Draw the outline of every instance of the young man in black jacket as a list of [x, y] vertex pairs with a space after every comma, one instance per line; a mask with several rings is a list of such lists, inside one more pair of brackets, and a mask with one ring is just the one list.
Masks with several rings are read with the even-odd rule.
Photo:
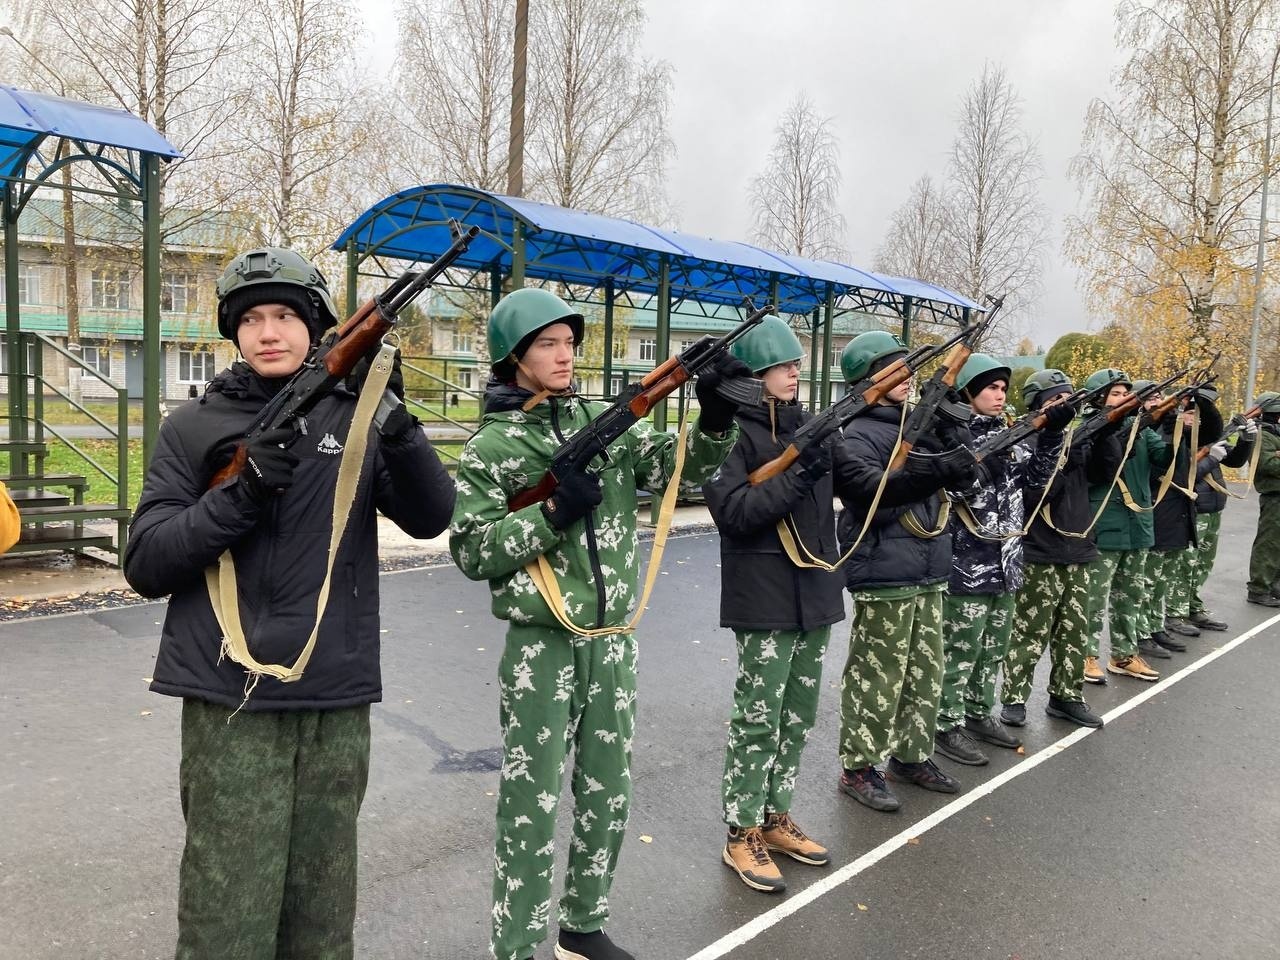
[[[732, 346], [733, 353], [764, 381], [765, 404], [738, 408], [739, 440], [703, 491], [720, 534], [722, 562], [721, 625], [735, 630], [738, 666], [722, 787], [722, 813], [729, 830], [722, 858], [750, 888], [768, 892], [780, 892], [786, 885], [769, 851], [780, 852], [804, 864], [827, 865], [830, 855], [798, 827], [789, 814], [801, 756], [817, 714], [822, 664], [832, 625], [844, 618], [841, 580], [827, 567], [837, 560], [830, 449], [823, 443], [809, 445], [787, 470], [758, 484], [750, 483], [750, 473], [781, 455], [809, 415], [796, 399], [803, 346], [780, 317], [769, 316]], [[785, 549], [779, 524], [786, 523], [791, 550]]]
[[[369, 770], [369, 704], [381, 700], [376, 512], [379, 508], [415, 538], [434, 537], [446, 528], [454, 501], [453, 484], [419, 425], [403, 406], [403, 381], [395, 374], [371, 433], [349, 519], [334, 558], [328, 603], [316, 624], [334, 517], [335, 483], [356, 404], [356, 393], [340, 385], [293, 429], [271, 431], [247, 446], [245, 467], [238, 475], [211, 486], [262, 409], [301, 366], [322, 333], [338, 319], [323, 277], [313, 264], [288, 249], [264, 248], [237, 256], [218, 281], [218, 329], [237, 345], [243, 358], [213, 379], [200, 399], [187, 402], [164, 421], [134, 519], [125, 558], [126, 579], [144, 597], [170, 596], [151, 689], [183, 699], [180, 798], [188, 830], [180, 869], [177, 958], [352, 958], [357, 868], [356, 824]], [[214, 611], [206, 575], [229, 550], [242, 589], [221, 605], [237, 605], [249, 659], [260, 666], [294, 664], [316, 627], [314, 649], [300, 677], [287, 682], [237, 663]]]
[[[1113, 430], [1108, 430], [1089, 441], [1071, 441], [1067, 461], [1054, 480], [1023, 541], [1026, 579], [1016, 599], [1012, 636], [1004, 661], [1001, 722], [1011, 726], [1023, 726], [1035, 669], [1047, 642], [1051, 658], [1048, 715], [1084, 726], [1099, 727], [1103, 721], [1088, 708], [1083, 696], [1089, 630], [1089, 565], [1099, 558], [1095, 535], [1088, 531], [1094, 512], [1090, 505], [1089, 484], [1109, 483], [1123, 460], [1123, 450]], [[1048, 368], [1031, 376], [1022, 387], [1029, 410], [1037, 411], [1074, 390], [1063, 371]], [[1038, 500], [1042, 492], [1028, 491], [1028, 499]], [[1105, 675], [1098, 671], [1099, 682], [1105, 682]]]

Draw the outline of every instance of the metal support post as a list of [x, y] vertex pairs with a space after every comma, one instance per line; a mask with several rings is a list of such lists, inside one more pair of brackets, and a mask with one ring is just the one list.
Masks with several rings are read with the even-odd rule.
[[512, 250], [511, 291], [523, 288], [525, 280], [526, 249], [522, 222], [518, 219], [513, 219]]
[[160, 406], [162, 383], [160, 308], [161, 251], [159, 185], [159, 156], [148, 153], [140, 155], [143, 232], [143, 464], [149, 464], [156, 445], [160, 423]]
[[818, 396], [817, 388], [818, 378], [818, 333], [820, 322], [820, 307], [815, 307], [811, 317], [810, 349], [808, 407], [811, 413], [817, 410]]
[[821, 388], [822, 395], [821, 400], [823, 408], [830, 405], [832, 399], [831, 394], [832, 341], [835, 297], [834, 287], [828, 283], [825, 301], [823, 337]]
[[[5, 279], [6, 327], [6, 362], [8, 373], [8, 435], [11, 442], [23, 442], [27, 441], [26, 398], [26, 385], [23, 376], [24, 354], [20, 336], [19, 263], [17, 216], [12, 185], [6, 185], [3, 204], [5, 251], [4, 273]], [[12, 475], [27, 475], [27, 455], [16, 450], [9, 455], [9, 470]]]
[[345, 284], [346, 288], [345, 295], [347, 317], [353, 315], [358, 307], [358, 264], [355, 240], [354, 236], [348, 239], [345, 250]]
[[[902, 319], [902, 342], [910, 348], [912, 309], [914, 302], [912, 297], [908, 296], [903, 298]], [[967, 312], [966, 314], [966, 324], [967, 322]]]
[[607, 278], [604, 285], [603, 324], [603, 340], [604, 338], [602, 365], [603, 369], [603, 382], [602, 395], [607, 399], [612, 399], [611, 383], [613, 358], [614, 314], [615, 293], [614, 282], [612, 278]]

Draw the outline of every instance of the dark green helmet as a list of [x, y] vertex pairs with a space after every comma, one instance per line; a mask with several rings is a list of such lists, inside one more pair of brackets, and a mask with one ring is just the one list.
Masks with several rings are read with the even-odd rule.
[[966, 393], [971, 398], [997, 380], [1003, 379], [1008, 387], [1011, 376], [1011, 368], [1002, 364], [992, 356], [975, 352], [968, 359], [957, 375], [955, 385], [956, 389]]
[[1055, 393], [1068, 393], [1073, 392], [1073, 386], [1070, 380], [1063, 371], [1055, 368], [1047, 368], [1034, 373], [1026, 379], [1021, 389], [1022, 396], [1024, 403], [1029, 409], [1036, 408], [1049, 398], [1040, 396], [1049, 390]]
[[1116, 368], [1104, 368], [1089, 375], [1084, 384], [1085, 389], [1092, 391], [1096, 390], [1106, 385], [1123, 385], [1132, 389], [1133, 382], [1124, 371]]
[[1135, 392], [1147, 389], [1155, 385], [1155, 382], [1147, 379], [1134, 380], [1130, 388]]
[[583, 340], [584, 317], [551, 291], [541, 288], [529, 287], [515, 290], [500, 300], [489, 316], [487, 331], [488, 348], [491, 364], [495, 369], [504, 364], [515, 354], [519, 356], [524, 352], [521, 346], [539, 330], [554, 323], [563, 322], [569, 325], [573, 333], [575, 345]]
[[862, 333], [852, 339], [841, 353], [841, 369], [846, 383], [853, 383], [862, 379], [876, 362], [889, 357], [907, 352], [907, 347], [898, 337], [886, 331], [877, 330]]
[[297, 310], [312, 332], [314, 338], [339, 320], [326, 280], [316, 265], [296, 252], [285, 248], [263, 247], [240, 254], [228, 264], [216, 284], [218, 303], [218, 330], [224, 338], [234, 341], [239, 320], [246, 310], [264, 303], [282, 303]]
[[1269, 391], [1256, 396], [1255, 404], [1260, 407], [1262, 412], [1268, 414], [1275, 414], [1280, 413], [1280, 393]]
[[763, 320], [731, 345], [731, 353], [750, 367], [753, 373], [759, 373], [775, 365], [801, 360], [804, 356], [804, 350], [798, 338], [788, 324], [777, 315], [766, 315]]

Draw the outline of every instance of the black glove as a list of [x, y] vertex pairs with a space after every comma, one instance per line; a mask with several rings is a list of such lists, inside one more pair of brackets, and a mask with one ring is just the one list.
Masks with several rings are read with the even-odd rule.
[[831, 437], [820, 442], [808, 444], [800, 453], [797, 460], [799, 472], [809, 481], [815, 482], [831, 470], [832, 464], [832, 456], [830, 444]]
[[1071, 422], [1075, 416], [1074, 408], [1069, 404], [1064, 402], [1060, 402], [1044, 408], [1042, 412], [1045, 417], [1045, 424], [1044, 431], [1050, 433], [1061, 433]]
[[599, 476], [588, 471], [576, 471], [568, 474], [560, 481], [552, 496], [542, 504], [543, 514], [555, 529], [563, 531], [575, 522], [583, 518], [602, 502], [603, 492]]
[[931, 454], [914, 451], [909, 455], [904, 466], [904, 472], [911, 477], [938, 482], [945, 486], [968, 486], [978, 477], [978, 464], [972, 451], [967, 447], [959, 444], [941, 453]]
[[959, 424], [944, 417], [940, 417], [935, 421], [934, 432], [943, 445], [944, 451], [960, 447], [971, 450], [974, 446], [974, 441], [969, 427], [965, 424]]
[[725, 352], [698, 375], [695, 385], [695, 393], [700, 406], [699, 425], [704, 432], [723, 433], [732, 427], [737, 404], [720, 396], [715, 390], [721, 379], [737, 377], [752, 377], [752, 370], [743, 362]]
[[[347, 387], [358, 394], [361, 390], [371, 368], [373, 355], [368, 355], [360, 359], [345, 380]], [[394, 393], [399, 400], [403, 402], [405, 398], [405, 389], [403, 376], [401, 351], [397, 348], [394, 354], [393, 365], [387, 384], [387, 389]]]
[[419, 425], [420, 421], [408, 411], [403, 402], [397, 402], [378, 426], [379, 435], [385, 442], [394, 446], [408, 442], [414, 435]]
[[282, 427], [264, 433], [246, 445], [247, 460], [241, 477], [250, 496], [258, 502], [264, 502], [271, 497], [281, 493], [292, 485], [294, 471], [300, 459], [284, 446], [294, 440], [295, 433], [292, 427]]

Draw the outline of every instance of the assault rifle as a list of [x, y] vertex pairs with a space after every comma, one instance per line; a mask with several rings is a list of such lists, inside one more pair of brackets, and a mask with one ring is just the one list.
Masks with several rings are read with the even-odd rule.
[[1217, 380], [1217, 375], [1211, 371], [1220, 356], [1219, 350], [1205, 367], [1193, 374], [1190, 378], [1192, 382], [1178, 389], [1149, 410], [1145, 410], [1139, 415], [1143, 427], [1161, 422], [1168, 413], [1181, 407], [1185, 399], [1193, 396], [1196, 391], [1210, 385]]
[[[628, 385], [608, 408], [562, 444], [554, 453], [547, 471], [537, 485], [518, 492], [509, 498], [508, 506], [511, 512], [547, 500], [554, 492], [561, 478], [573, 472], [585, 470], [588, 464], [664, 399], [700, 372], [708, 368], [728, 350], [729, 346], [774, 311], [771, 303], [753, 312], [742, 322], [720, 338], [705, 335], [660, 365], [639, 381]], [[757, 380], [751, 392], [759, 403], [761, 386]]]
[[875, 406], [894, 389], [907, 380], [923, 366], [967, 337], [972, 337], [976, 328], [966, 326], [940, 344], [920, 346], [873, 375], [866, 376], [851, 386], [845, 396], [827, 407], [799, 427], [783, 453], [749, 473], [749, 480], [752, 485], [758, 485], [788, 469], [808, 446], [826, 441], [834, 432]]
[[1157, 393], [1162, 393], [1164, 389], [1188, 374], [1190, 368], [1183, 368], [1159, 383], [1154, 383], [1137, 391], [1132, 391], [1115, 406], [1105, 408], [1086, 420], [1072, 435], [1072, 443], [1076, 444], [1090, 440], [1107, 427], [1119, 424], [1147, 399]]
[[450, 220], [452, 243], [426, 270], [405, 272], [384, 291], [365, 302], [339, 328], [325, 336], [293, 377], [259, 413], [228, 464], [215, 473], [210, 483], [210, 488], [243, 471], [247, 460], [247, 442], [268, 431], [296, 423], [350, 374], [360, 360], [378, 348], [387, 332], [396, 324], [399, 314], [430, 286], [467, 248], [479, 231], [478, 226], [465, 227], [456, 220]]
[[[1233, 416], [1220, 440], [1224, 441], [1233, 435], [1241, 432], [1248, 421], [1253, 420], [1260, 416], [1262, 411], [1259, 404], [1240, 414]], [[1202, 445], [1198, 450], [1196, 456], [1197, 463], [1201, 461], [1208, 456], [1212, 445]]]
[[891, 471], [902, 467], [911, 451], [928, 430], [932, 429], [935, 420], [940, 416], [958, 423], [967, 422], [972, 412], [966, 405], [956, 403], [949, 398], [954, 392], [956, 378], [971, 355], [975, 340], [989, 328], [1004, 302], [1004, 297], [998, 298], [988, 295], [987, 299], [993, 305], [992, 310], [970, 329], [969, 334], [954, 345], [943, 364], [924, 385], [919, 401], [912, 410], [904, 427], [897, 454], [888, 466]]
[[[975, 457], [978, 461], [1001, 454], [1044, 428], [1047, 418], [1043, 409], [1028, 414], [1011, 424], [1008, 428], [990, 437], [975, 448]], [[1103, 397], [1116, 381], [1112, 381], [1093, 389], [1080, 388], [1059, 402], [1077, 409], [1090, 405]]]

